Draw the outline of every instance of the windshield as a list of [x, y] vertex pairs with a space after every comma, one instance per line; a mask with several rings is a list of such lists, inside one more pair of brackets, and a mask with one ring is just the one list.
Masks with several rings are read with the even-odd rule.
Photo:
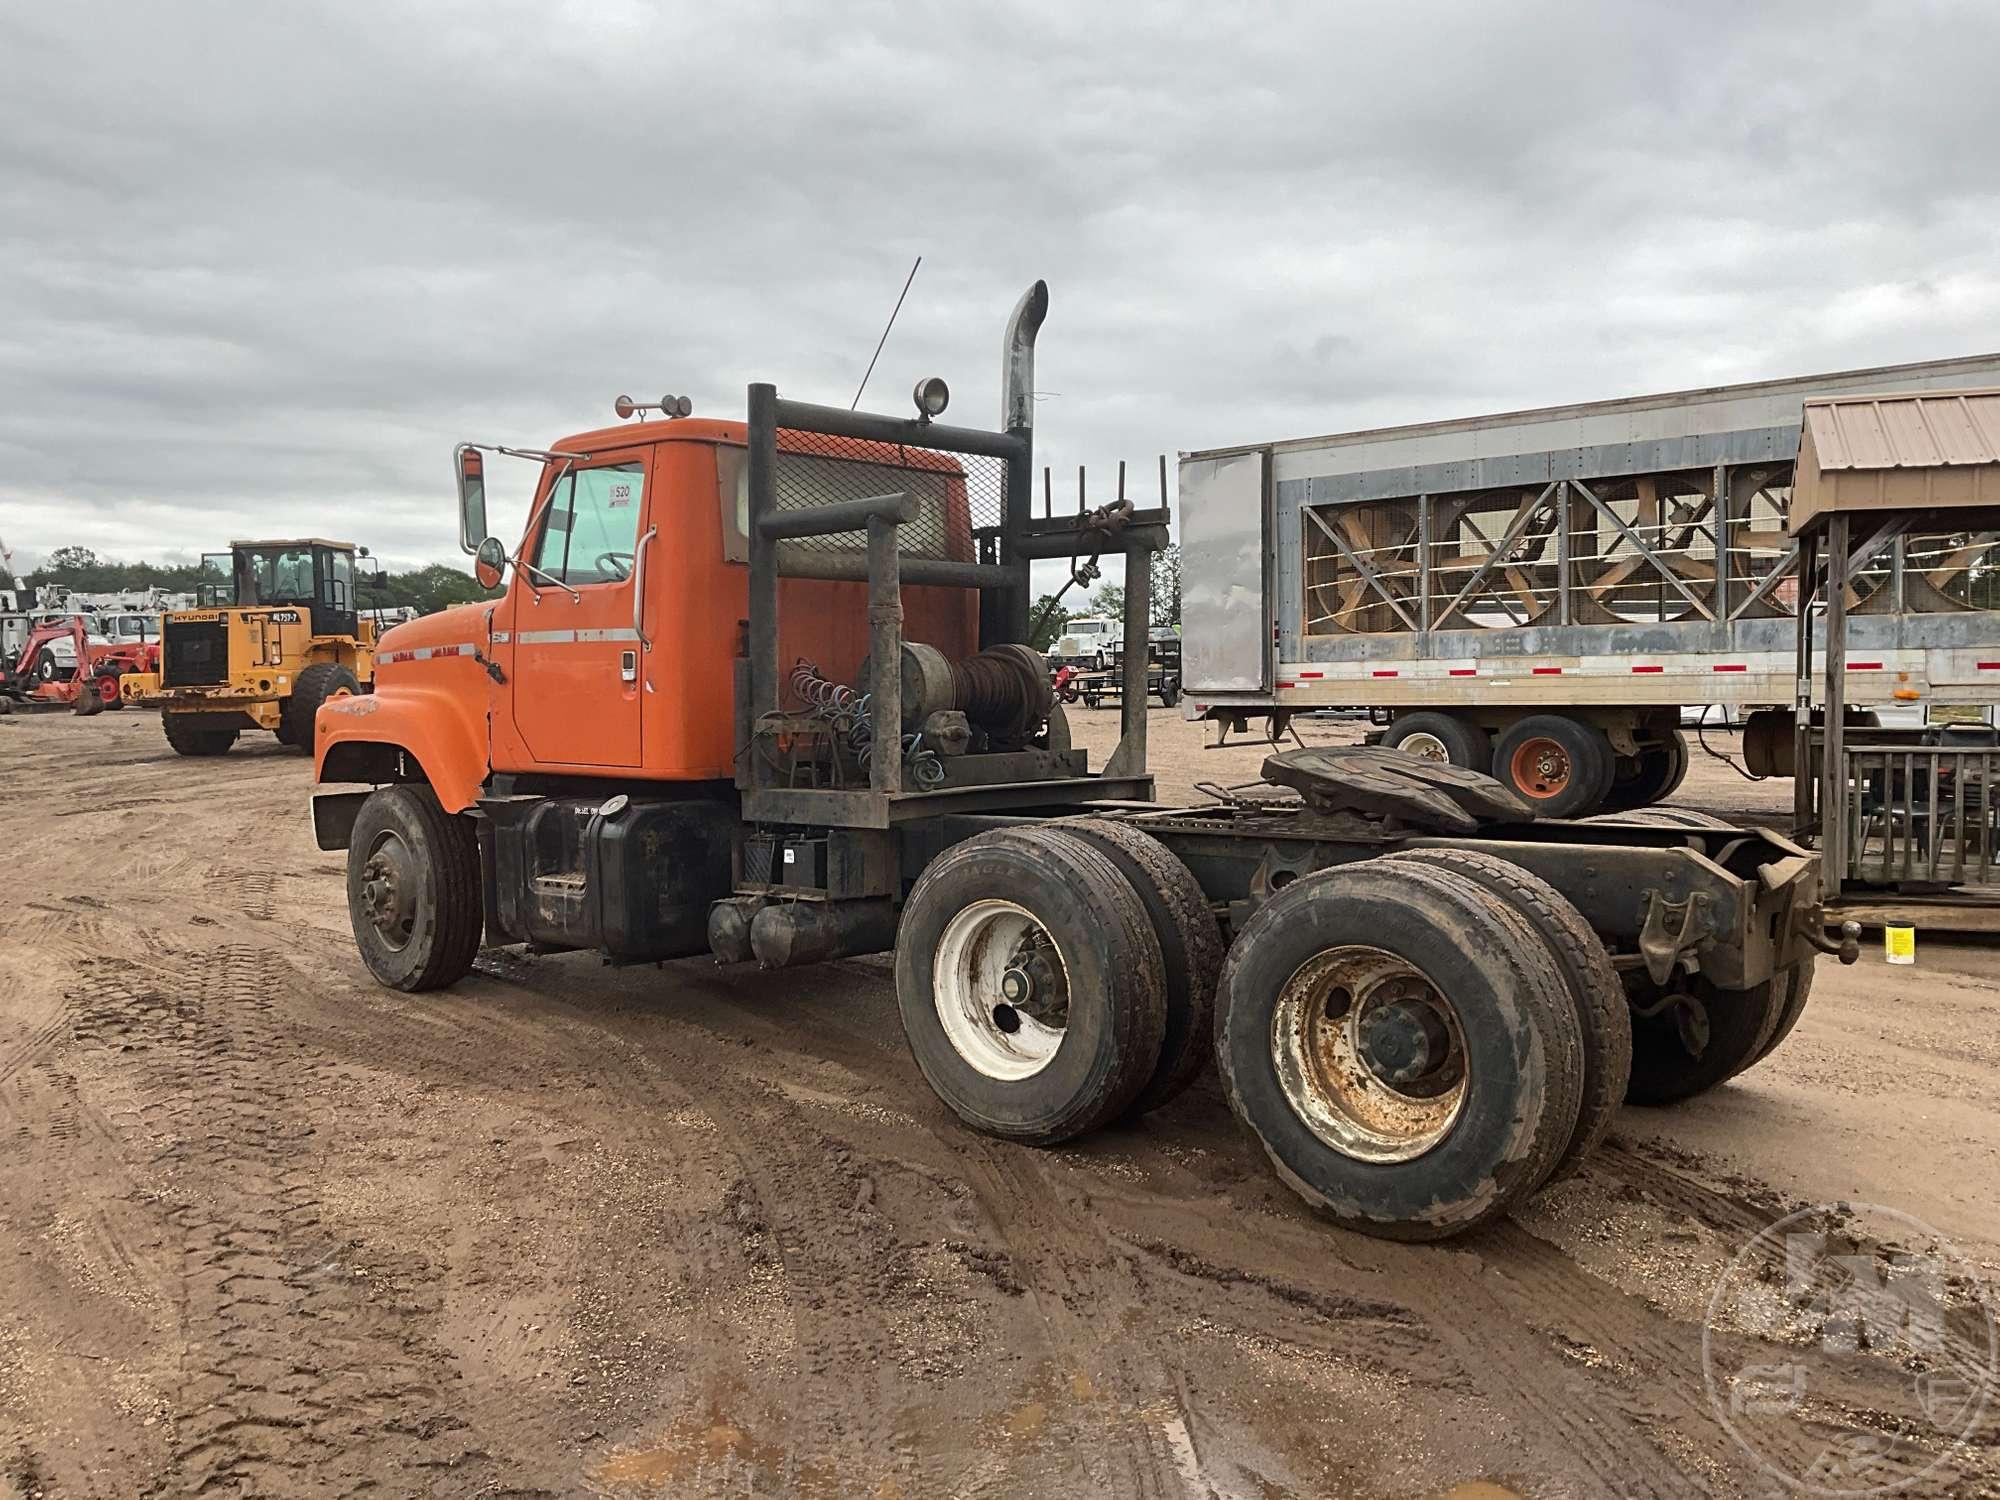
[[283, 546], [279, 547], [245, 549], [238, 555], [239, 576], [247, 581], [252, 597], [236, 601], [245, 604], [292, 604], [311, 605], [314, 601], [314, 574], [312, 552], [310, 546]]

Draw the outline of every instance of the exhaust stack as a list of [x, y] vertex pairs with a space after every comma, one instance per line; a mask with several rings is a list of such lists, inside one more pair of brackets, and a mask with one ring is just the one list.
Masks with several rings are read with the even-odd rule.
[[1048, 308], [1048, 292], [1045, 280], [1037, 280], [1020, 298], [1009, 320], [1003, 348], [1003, 407], [1001, 425], [1004, 431], [1028, 430], [1033, 424], [1034, 360], [1035, 340]]

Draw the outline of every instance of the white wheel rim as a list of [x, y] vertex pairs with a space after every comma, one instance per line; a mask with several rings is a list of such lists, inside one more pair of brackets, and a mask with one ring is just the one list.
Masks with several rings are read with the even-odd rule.
[[[1450, 1132], [1464, 1109], [1469, 1069], [1465, 1042], [1453, 1007], [1422, 971], [1393, 953], [1362, 945], [1343, 945], [1322, 952], [1300, 967], [1284, 986], [1272, 1015], [1272, 1054], [1281, 1088], [1298, 1118], [1322, 1143], [1353, 1159], [1383, 1164], [1413, 1160], [1437, 1146]], [[1406, 1071], [1394, 1075], [1383, 1067], [1384, 1042], [1368, 1040], [1368, 1028], [1385, 1020], [1408, 1037], [1422, 1031], [1425, 1042], [1403, 1053]]]
[[1053, 939], [1026, 909], [1009, 901], [988, 898], [973, 902], [954, 915], [939, 938], [933, 961], [934, 1004], [947, 1040], [965, 1063], [986, 1077], [1009, 1082], [1024, 1080], [1044, 1070], [1058, 1053], [1067, 1030], [1068, 968]]
[[1401, 740], [1396, 748], [1430, 761], [1448, 763], [1450, 759], [1449, 752], [1443, 741], [1433, 732], [1416, 732]]

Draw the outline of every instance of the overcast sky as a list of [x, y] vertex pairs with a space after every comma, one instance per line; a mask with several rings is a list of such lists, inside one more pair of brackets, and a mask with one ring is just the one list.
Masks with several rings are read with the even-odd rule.
[[1016, 295], [1038, 275], [1052, 288], [1039, 357], [1038, 455], [1067, 476], [1178, 450], [2000, 348], [1999, 6], [1982, 4], [1140, 5], [368, 4], [335, 5], [14, 4], [0, 11], [0, 531], [20, 565], [65, 542], [124, 559], [183, 557], [242, 533], [339, 532], [400, 564], [457, 558], [448, 458], [457, 439], [537, 444], [608, 419], [614, 395], [687, 391], [702, 413], [739, 416], [749, 380], [809, 399], [847, 402], [913, 256], [925, 262], [869, 391], [871, 406], [901, 411], [916, 375], [945, 375], [957, 420], [996, 419], [1000, 330]]

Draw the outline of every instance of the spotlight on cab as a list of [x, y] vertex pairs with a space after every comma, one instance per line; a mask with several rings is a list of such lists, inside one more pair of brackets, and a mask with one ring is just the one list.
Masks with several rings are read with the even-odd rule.
[[949, 392], [945, 381], [938, 377], [929, 377], [917, 381], [913, 391], [913, 399], [919, 413], [920, 420], [928, 421], [942, 414], [948, 406]]

